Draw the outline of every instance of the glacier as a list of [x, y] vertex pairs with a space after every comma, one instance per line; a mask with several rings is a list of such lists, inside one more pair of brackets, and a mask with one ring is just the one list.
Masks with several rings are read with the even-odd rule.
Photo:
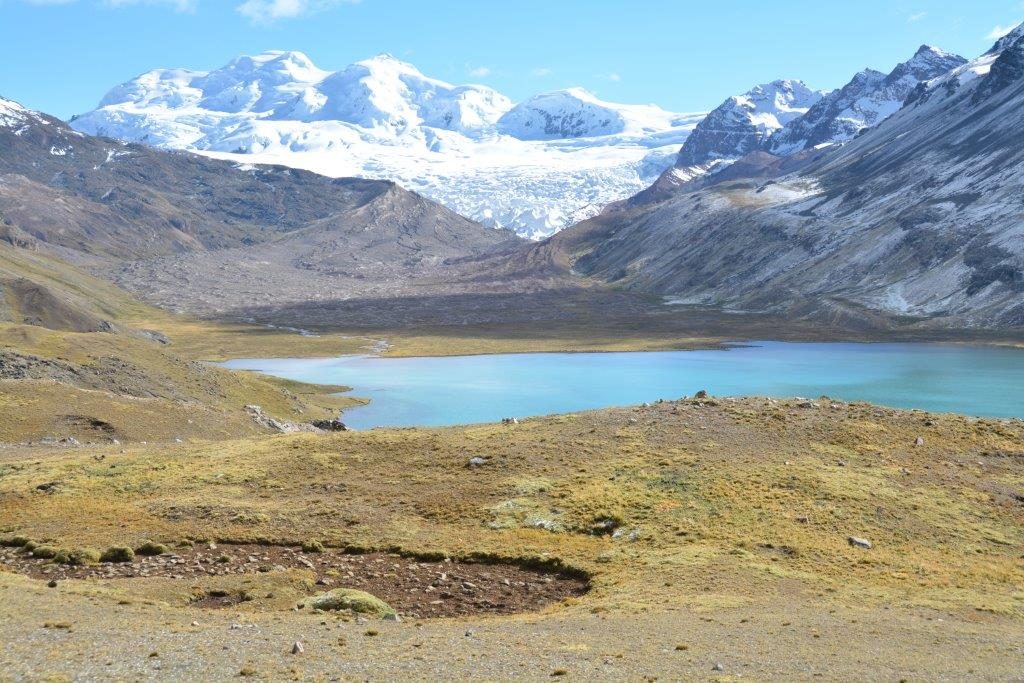
[[349, 176], [392, 180], [485, 225], [512, 229], [526, 238], [539, 239], [600, 212], [604, 206], [639, 192], [675, 163], [677, 152], [705, 113], [672, 113], [654, 105], [630, 105], [607, 102], [580, 88], [543, 93], [518, 103], [483, 85], [455, 85], [423, 75], [416, 67], [385, 53], [333, 72], [320, 69], [302, 52], [271, 51], [251, 56], [242, 56], [211, 72], [164, 68], [150, 71], [110, 90], [95, 109], [71, 119], [70, 124], [77, 131], [170, 149], [188, 150], [242, 164], [267, 163], [300, 168], [335, 177]]

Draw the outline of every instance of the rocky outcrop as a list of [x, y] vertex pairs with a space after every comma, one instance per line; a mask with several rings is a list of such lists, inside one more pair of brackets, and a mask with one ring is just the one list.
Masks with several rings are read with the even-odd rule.
[[763, 147], [775, 155], [788, 155], [819, 146], [847, 142], [864, 130], [879, 124], [900, 109], [919, 83], [938, 77], [966, 63], [966, 59], [929, 46], [922, 46], [912, 58], [893, 69], [888, 75], [869, 69], [860, 72], [845, 86], [827, 95], [805, 114], [774, 133]]

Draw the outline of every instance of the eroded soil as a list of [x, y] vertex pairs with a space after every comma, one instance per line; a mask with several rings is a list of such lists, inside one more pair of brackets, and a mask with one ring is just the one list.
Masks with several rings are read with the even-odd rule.
[[[98, 579], [108, 580], [159, 577], [187, 580], [199, 577], [264, 574], [289, 570], [309, 571], [316, 578], [310, 582], [309, 595], [337, 588], [355, 588], [379, 597], [403, 616], [422, 618], [529, 612], [570, 597], [583, 596], [588, 587], [586, 579], [566, 573], [520, 566], [509, 563], [489, 563], [451, 559], [425, 561], [392, 553], [348, 554], [341, 550], [328, 549], [323, 552], [304, 552], [300, 547], [222, 544], [201, 544], [192, 548], [182, 548], [160, 556], [139, 556], [131, 563], [106, 563], [84, 566], [64, 565], [33, 557], [17, 548], [0, 548], [0, 566], [41, 580]], [[198, 592], [193, 605], [213, 608], [234, 606], [253, 598], [243, 590], [218, 590]]]

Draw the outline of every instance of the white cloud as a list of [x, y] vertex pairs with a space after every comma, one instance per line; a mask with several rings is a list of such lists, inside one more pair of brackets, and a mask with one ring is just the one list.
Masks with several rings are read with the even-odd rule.
[[545, 67], [538, 67], [531, 70], [530, 75], [536, 77], [544, 77], [549, 75], [552, 73], [552, 69]]
[[488, 76], [491, 72], [490, 68], [483, 66], [474, 68], [468, 72], [471, 77], [478, 78], [482, 78]]
[[621, 74], [615, 73], [614, 72], [607, 75], [607, 79], [610, 81], [615, 82], [620, 82], [622, 79], [620, 75]]
[[238, 12], [255, 23], [271, 23], [277, 20], [294, 18], [325, 10], [341, 4], [355, 4], [360, 0], [246, 0], [235, 8]]
[[929, 14], [925, 11], [921, 11], [910, 15], [907, 19], [908, 23], [915, 23], [925, 18]]
[[1017, 22], [1006, 26], [996, 25], [985, 38], [992, 40], [998, 40], [1012, 32], [1018, 26], [1020, 22]]

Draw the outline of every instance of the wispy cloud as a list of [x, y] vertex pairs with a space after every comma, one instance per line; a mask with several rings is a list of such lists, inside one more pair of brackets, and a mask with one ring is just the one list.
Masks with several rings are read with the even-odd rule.
[[485, 66], [481, 66], [472, 69], [468, 71], [469, 76], [476, 78], [482, 78], [487, 76], [491, 73], [491, 69]]
[[236, 7], [237, 11], [254, 23], [272, 23], [278, 20], [296, 18], [328, 9], [341, 4], [356, 4], [360, 0], [246, 0]]
[[536, 77], [544, 77], [552, 74], [552, 69], [548, 67], [538, 67], [531, 70], [530, 75]]
[[147, 5], [164, 5], [170, 7], [179, 12], [194, 12], [198, 7], [199, 0], [103, 0], [104, 5], [110, 7], [121, 7], [144, 4]]
[[908, 23], [915, 23], [925, 18], [929, 13], [925, 11], [921, 11], [910, 15], [906, 18]]
[[[180, 12], [193, 12], [198, 8], [199, 0], [98, 0], [97, 4], [106, 7], [113, 8], [117, 8], [136, 5], [161, 5], [169, 7]], [[48, 6], [72, 4], [79, 0], [22, 0], [29, 4], [39, 6]]]
[[607, 80], [614, 82], [619, 82], [623, 79], [620, 74], [614, 72], [607, 75]]
[[997, 40], [1007, 35], [1015, 29], [1021, 22], [1016, 22], [1006, 26], [998, 25], [993, 28], [985, 38], [992, 40]]

